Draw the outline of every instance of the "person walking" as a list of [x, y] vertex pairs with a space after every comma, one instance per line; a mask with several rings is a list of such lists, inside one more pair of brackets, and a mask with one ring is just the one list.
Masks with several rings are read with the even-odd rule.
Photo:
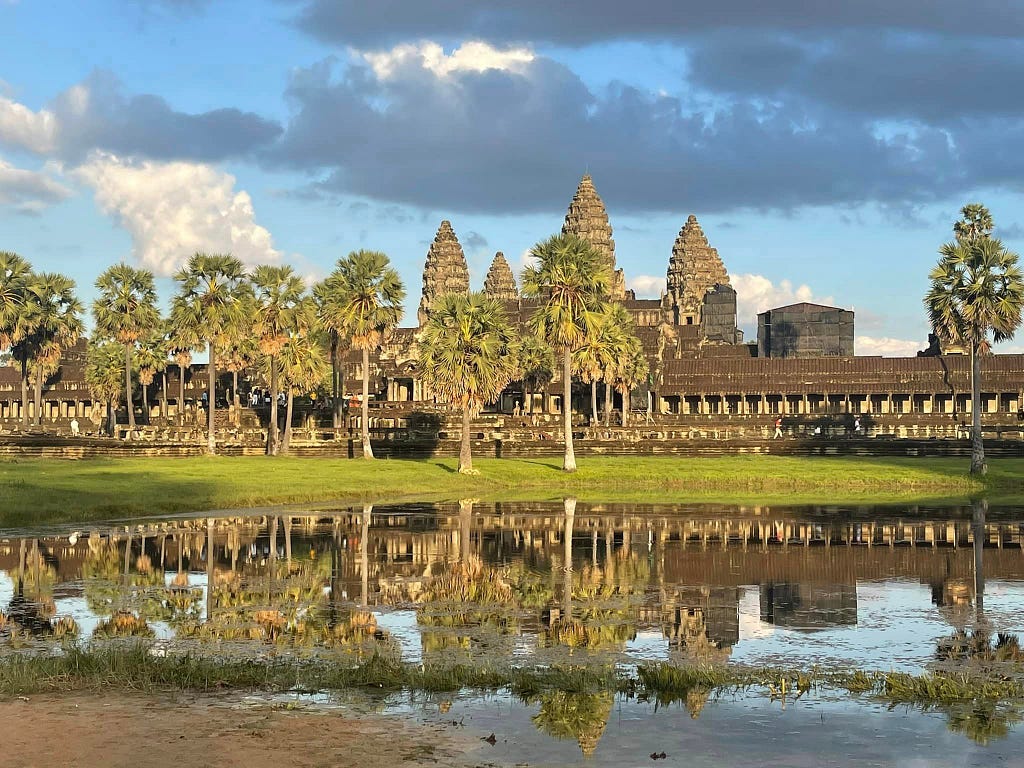
[[775, 422], [775, 430], [774, 434], [773, 439], [779, 439], [783, 437], [782, 428], [783, 421], [781, 417], [778, 417]]

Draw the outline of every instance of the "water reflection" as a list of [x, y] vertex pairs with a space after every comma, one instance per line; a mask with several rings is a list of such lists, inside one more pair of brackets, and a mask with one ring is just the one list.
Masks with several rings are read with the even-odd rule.
[[10, 536], [0, 541], [0, 644], [23, 645], [37, 638], [141, 636], [223, 650], [315, 653], [339, 651], [362, 655], [384, 647], [408, 660], [428, 662], [513, 661], [608, 663], [652, 658], [762, 664], [846, 664], [920, 671], [935, 663], [1018, 659], [1024, 597], [1024, 561], [1020, 510], [954, 509], [741, 509], [575, 504], [482, 503], [466, 500], [453, 504], [359, 507], [302, 514], [171, 520], [58, 535]]

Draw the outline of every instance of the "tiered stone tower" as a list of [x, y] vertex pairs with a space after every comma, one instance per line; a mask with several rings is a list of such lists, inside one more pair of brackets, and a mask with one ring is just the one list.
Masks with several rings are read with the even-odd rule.
[[518, 300], [519, 295], [515, 278], [509, 265], [502, 252], [498, 251], [495, 255], [494, 259], [489, 269], [484, 282], [484, 293], [493, 298], [507, 300]]
[[586, 174], [582, 179], [570, 204], [561, 233], [575, 235], [590, 243], [600, 254], [611, 275], [610, 298], [620, 300], [625, 298], [625, 281], [623, 269], [616, 269], [615, 244], [612, 238], [613, 231], [603, 202], [597, 193], [590, 175]]
[[706, 294], [717, 286], [729, 286], [728, 273], [716, 249], [711, 247], [695, 216], [691, 214], [680, 231], [673, 247], [667, 271], [667, 293], [662, 302], [671, 325], [698, 324], [702, 323], [702, 309]]
[[449, 293], [469, 293], [469, 275], [467, 263], [461, 246], [448, 220], [443, 220], [429, 249], [424, 266], [422, 296], [417, 315], [419, 326], [423, 327], [428, 319], [430, 306], [436, 297]]

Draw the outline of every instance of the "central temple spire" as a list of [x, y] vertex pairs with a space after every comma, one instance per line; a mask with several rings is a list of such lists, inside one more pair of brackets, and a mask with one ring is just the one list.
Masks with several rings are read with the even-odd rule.
[[665, 298], [668, 308], [672, 310], [674, 324], [700, 323], [703, 304], [706, 294], [717, 286], [729, 286], [729, 279], [725, 266], [716, 249], [711, 247], [696, 217], [691, 214], [681, 229], [673, 247], [667, 270], [667, 294]]
[[428, 318], [432, 302], [439, 296], [451, 293], [469, 293], [469, 275], [467, 263], [461, 246], [448, 220], [443, 220], [429, 249], [424, 266], [422, 296], [417, 316], [420, 328], [424, 326]]
[[610, 296], [614, 299], [625, 299], [625, 282], [623, 270], [616, 268], [615, 243], [612, 237], [613, 231], [603, 202], [595, 189], [591, 176], [587, 173], [582, 178], [568, 209], [562, 229], [562, 234], [576, 236], [586, 241], [599, 253], [602, 262], [609, 271], [610, 279]]

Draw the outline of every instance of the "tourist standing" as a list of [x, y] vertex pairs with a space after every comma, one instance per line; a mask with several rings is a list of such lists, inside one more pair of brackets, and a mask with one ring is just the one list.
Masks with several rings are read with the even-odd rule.
[[779, 439], [783, 437], [782, 428], [783, 421], [781, 417], [778, 417], [775, 422], [775, 430], [773, 439]]

